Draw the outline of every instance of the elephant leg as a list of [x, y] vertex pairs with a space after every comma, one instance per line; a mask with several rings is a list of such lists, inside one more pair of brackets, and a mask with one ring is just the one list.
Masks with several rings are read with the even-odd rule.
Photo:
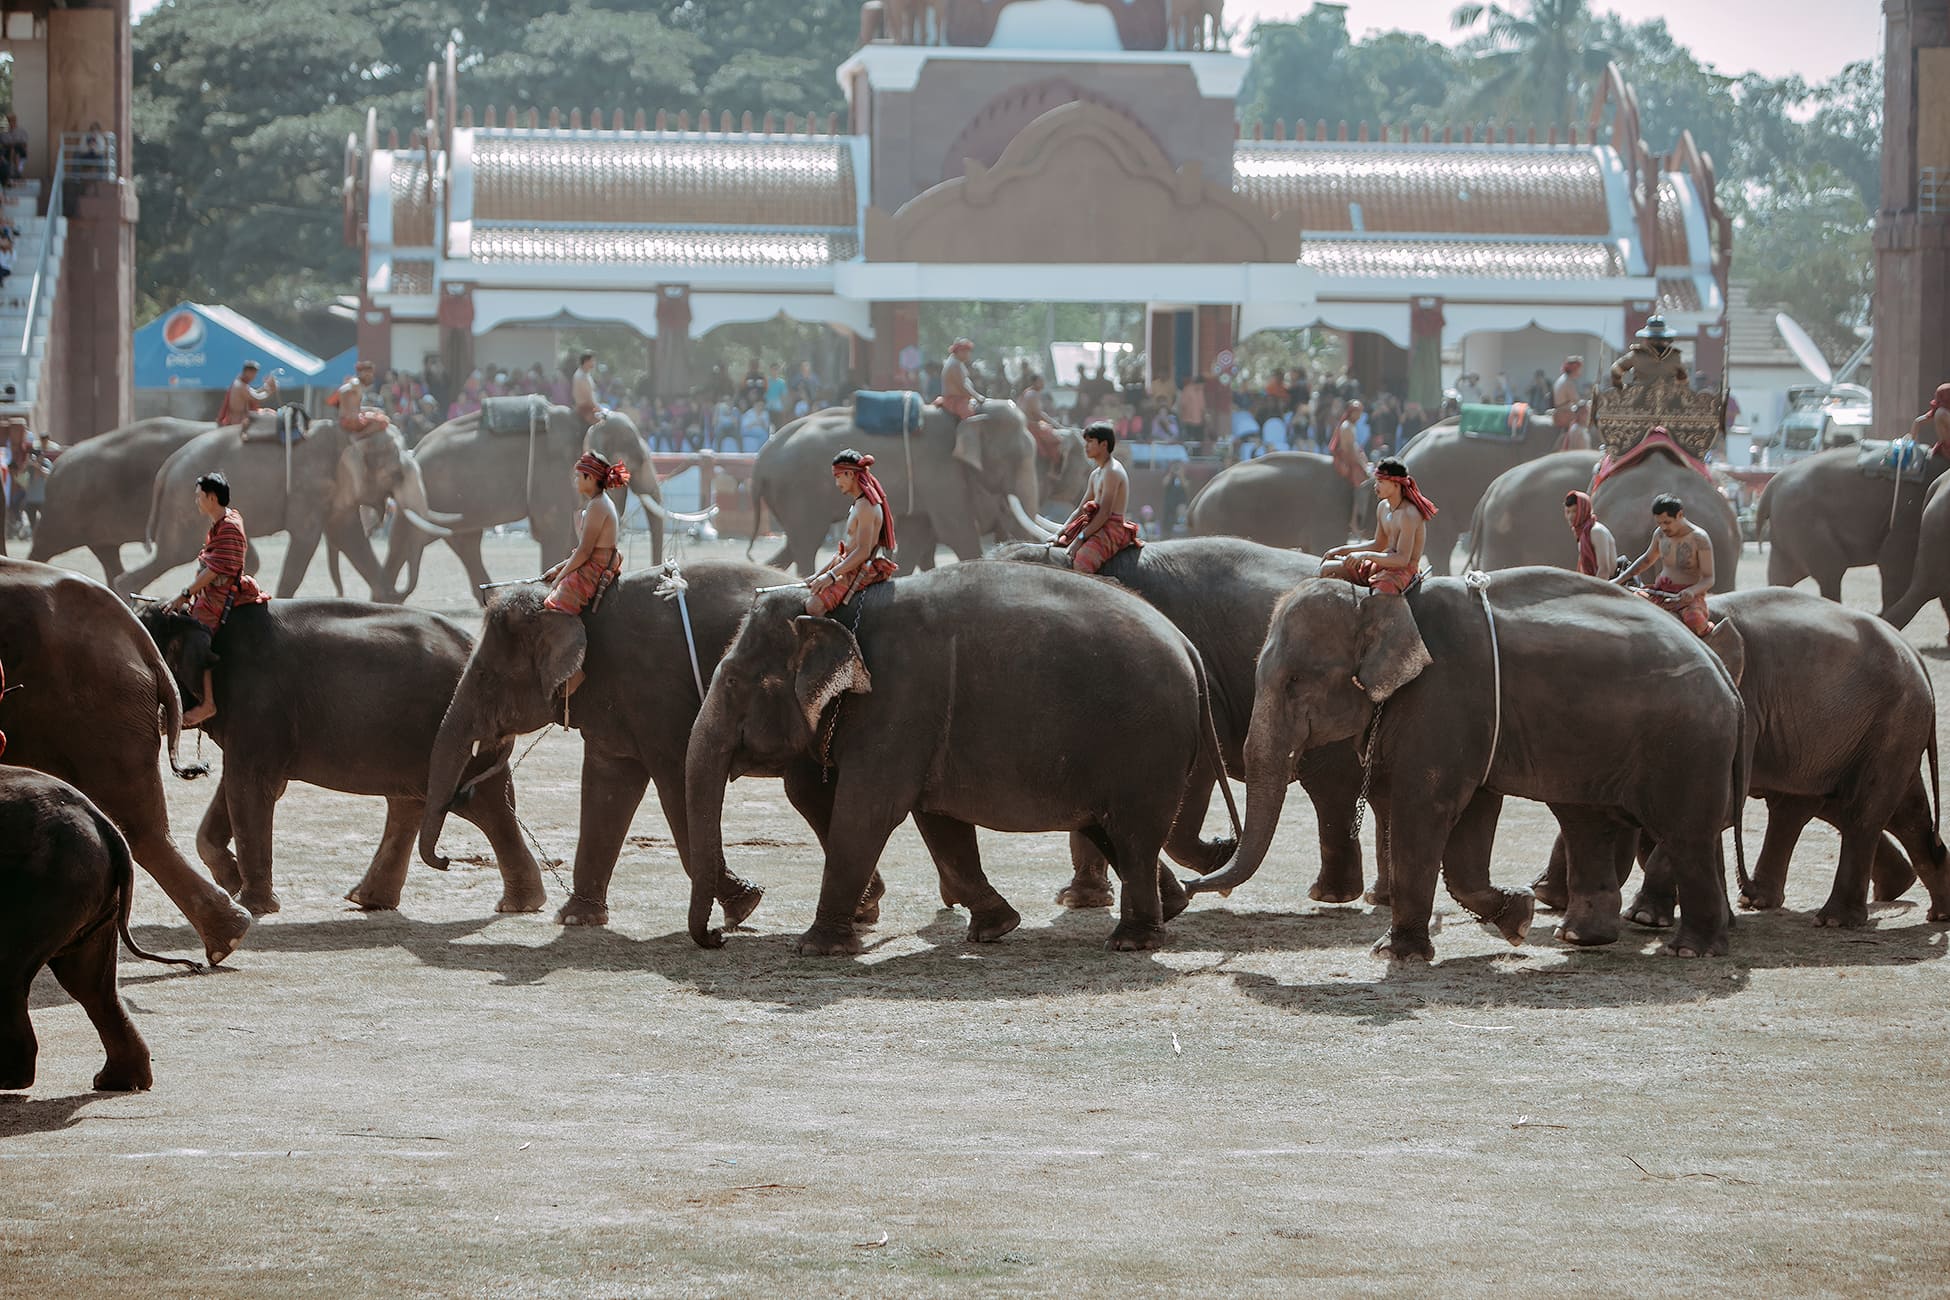
[[1744, 891], [1739, 901], [1742, 908], [1750, 910], [1771, 910], [1782, 906], [1791, 857], [1803, 830], [1819, 811], [1820, 800], [1777, 796], [1767, 798], [1768, 819], [1759, 856], [1751, 876], [1749, 889]]
[[1371, 948], [1374, 956], [1396, 962], [1435, 959], [1430, 931], [1435, 891], [1443, 854], [1462, 809], [1451, 806], [1445, 808], [1440, 799], [1371, 791], [1378, 834], [1388, 845], [1387, 858], [1391, 869], [1390, 896], [1391, 921], [1389, 931]]
[[904, 539], [904, 551], [914, 556], [913, 567], [914, 572], [928, 572], [936, 567], [937, 536], [931, 517], [925, 514], [907, 517], [899, 522], [900, 537]]
[[1112, 951], [1145, 951], [1161, 947], [1164, 941], [1162, 892], [1158, 884], [1158, 862], [1163, 843], [1122, 828], [1113, 830], [1098, 823], [1083, 829], [1119, 875], [1121, 900], [1120, 917], [1106, 944]]
[[83, 1007], [98, 1033], [106, 1053], [105, 1066], [94, 1076], [93, 1087], [103, 1091], [137, 1091], [149, 1089], [153, 1082], [149, 1049], [128, 1015], [117, 988], [117, 948], [120, 934], [115, 923], [103, 924], [80, 943], [51, 958], [49, 967], [64, 989]]
[[276, 804], [284, 792], [285, 782], [281, 780], [235, 778], [236, 769], [232, 767], [226, 775], [232, 780], [229, 807], [243, 887], [236, 900], [257, 917], [280, 911], [280, 902], [273, 889], [272, 846]]
[[1872, 901], [1876, 903], [1891, 903], [1899, 900], [1918, 879], [1918, 875], [1896, 838], [1886, 831], [1879, 839], [1870, 871]]
[[906, 800], [896, 800], [884, 781], [871, 781], [863, 776], [850, 777], [843, 769], [834, 776], [833, 814], [829, 826], [822, 883], [814, 924], [795, 942], [795, 951], [807, 956], [852, 955], [862, 950], [855, 921], [889, 837], [907, 814]]
[[[1643, 863], [1643, 881], [1640, 889], [1621, 915], [1633, 924], [1652, 929], [1668, 928], [1673, 924], [1677, 907], [1677, 891], [1672, 857], [1656, 841], [1641, 833], [1637, 841], [1637, 855]], [[1617, 878], [1620, 888], [1629, 876], [1632, 864], [1631, 857], [1622, 857], [1618, 863]]]
[[1179, 809], [1165, 844], [1165, 851], [1171, 860], [1200, 876], [1218, 870], [1229, 861], [1237, 849], [1237, 841], [1229, 836], [1209, 840], [1203, 837], [1202, 831], [1215, 789], [1215, 776], [1207, 762], [1202, 759], [1194, 769], [1182, 796]]
[[[470, 586], [477, 601], [485, 604], [488, 595], [480, 588], [494, 581], [482, 559], [482, 545], [483, 535], [480, 531], [460, 532], [456, 531], [445, 542], [459, 559], [469, 578]], [[424, 549], [413, 557], [413, 581], [417, 586], [418, 568], [424, 556]]]
[[481, 830], [489, 840], [503, 883], [503, 894], [495, 909], [498, 913], [536, 912], [547, 902], [541, 872], [517, 820], [512, 776], [505, 770], [477, 784], [454, 812]]
[[1451, 897], [1514, 946], [1523, 943], [1534, 917], [1534, 899], [1528, 890], [1508, 890], [1493, 885], [1489, 875], [1495, 835], [1503, 801], [1502, 796], [1480, 789], [1464, 810], [1451, 833], [1443, 855], [1443, 874]]
[[125, 597], [144, 591], [148, 585], [169, 570], [194, 558], [193, 554], [180, 557], [176, 552], [166, 549], [163, 541], [158, 541], [155, 552], [151, 558], [134, 569], [124, 571], [110, 585], [117, 595]]
[[1568, 849], [1561, 829], [1554, 841], [1546, 870], [1531, 883], [1531, 890], [1538, 903], [1551, 910], [1562, 911], [1568, 906]]
[[945, 518], [932, 516], [935, 528], [941, 543], [947, 545], [960, 561], [979, 559], [981, 555], [981, 544], [980, 535], [972, 515]]
[[1867, 827], [1858, 825], [1838, 827], [1841, 833], [1841, 849], [1840, 860], [1829, 898], [1816, 912], [1815, 921], [1818, 926], [1854, 928], [1866, 924], [1868, 917], [1869, 872], [1881, 837], [1881, 827]]
[[[1312, 750], [1301, 756], [1298, 779], [1314, 806], [1317, 822], [1320, 864], [1316, 879], [1308, 891], [1311, 900], [1324, 903], [1354, 903], [1362, 898], [1364, 871], [1362, 849], [1355, 826], [1362, 774], [1354, 741], [1347, 741]], [[1377, 880], [1378, 895], [1368, 900], [1376, 905], [1387, 902], [1385, 883]]]
[[[1928, 793], [1920, 774], [1912, 773], [1909, 790], [1893, 815], [1886, 829], [1902, 846], [1907, 858], [1905, 866], [1923, 881], [1931, 901], [1928, 917], [1932, 921], [1950, 921], [1950, 855], [1937, 833]], [[1900, 896], [1909, 886], [1885, 894], [1884, 890], [1893, 888], [1894, 877], [1886, 879], [1879, 870], [1875, 875], [1877, 901], [1888, 901]], [[1880, 853], [1876, 864], [1881, 867], [1883, 859]]]
[[363, 878], [344, 896], [362, 911], [395, 910], [399, 905], [411, 855], [424, 810], [425, 799], [395, 796], [387, 798], [388, 810], [381, 838]]
[[87, 548], [96, 559], [102, 570], [104, 583], [113, 588], [122, 572], [119, 544], [91, 544]]
[[242, 879], [236, 858], [230, 848], [232, 833], [228, 804], [228, 793], [221, 778], [197, 831], [196, 842], [199, 856], [217, 883], [232, 895], [242, 889]]
[[[813, 830], [823, 851], [827, 850], [833, 811], [833, 784], [820, 777], [818, 766], [796, 764], [788, 769], [783, 785], [789, 801]], [[880, 915], [880, 900], [886, 892], [884, 881], [876, 867], [853, 917], [857, 925], [876, 925]], [[958, 900], [950, 899], [949, 877], [943, 873], [940, 878], [944, 905], [954, 906]], [[756, 906], [755, 896], [749, 906]], [[727, 903], [721, 895], [719, 902]]]
[[1460, 536], [1460, 527], [1453, 521], [1457, 511], [1445, 511], [1427, 526], [1425, 553], [1431, 572], [1438, 576], [1449, 576], [1452, 571], [1452, 555]]
[[38, 1045], [28, 1009], [31, 987], [38, 968], [30, 967], [23, 972], [17, 968], [6, 971], [0, 984], [0, 1090], [12, 1091], [30, 1088], [35, 1079]]
[[[556, 922], [566, 926], [609, 924], [607, 897], [610, 882], [630, 826], [651, 778], [648, 769], [634, 758], [604, 753], [586, 745], [580, 784], [579, 825], [571, 893], [556, 913]], [[673, 801], [661, 786], [658, 793], [667, 813]], [[673, 824], [682, 857], [688, 843]], [[677, 804], [682, 805], [681, 782], [677, 783]]]
[[[132, 855], [197, 930], [210, 964], [219, 964], [235, 951], [251, 923], [251, 916], [210, 879], [196, 872], [177, 850], [168, 833], [167, 810], [158, 784], [139, 793], [132, 802], [96, 797], [128, 839]], [[148, 782], [157, 781], [151, 767]]]
[[296, 595], [321, 539], [321, 530], [315, 527], [300, 529], [291, 529], [288, 533], [289, 544], [279, 578], [276, 595], [279, 599], [288, 599]]
[[1636, 842], [1636, 832], [1604, 811], [1564, 805], [1550, 805], [1559, 823], [1566, 850], [1567, 906], [1556, 936], [1564, 942], [1581, 946], [1608, 944], [1617, 940], [1620, 930], [1620, 894], [1617, 865], [1622, 856], [1628, 858]]
[[1078, 830], [1069, 834], [1073, 873], [1071, 881], [1056, 892], [1055, 902], [1066, 908], [1083, 909], [1112, 906], [1114, 894], [1109, 882], [1109, 861], [1090, 838]]
[[938, 814], [914, 812], [915, 824], [939, 871], [944, 901], [950, 893], [971, 912], [967, 937], [970, 942], [995, 942], [1018, 927], [1020, 915], [993, 886], [982, 869], [976, 828], [971, 824]]

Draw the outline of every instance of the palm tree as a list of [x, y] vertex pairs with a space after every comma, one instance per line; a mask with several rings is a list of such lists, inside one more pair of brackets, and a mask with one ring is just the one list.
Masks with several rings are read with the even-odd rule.
[[1524, 120], [1545, 125], [1575, 121], [1586, 86], [1603, 72], [1611, 53], [1595, 42], [1596, 22], [1587, 0], [1521, 0], [1518, 8], [1507, 9], [1495, 3], [1464, 3], [1451, 12], [1452, 28], [1463, 31], [1483, 22], [1485, 42], [1474, 63], [1480, 80], [1470, 102], [1471, 109], [1497, 114], [1507, 120]]

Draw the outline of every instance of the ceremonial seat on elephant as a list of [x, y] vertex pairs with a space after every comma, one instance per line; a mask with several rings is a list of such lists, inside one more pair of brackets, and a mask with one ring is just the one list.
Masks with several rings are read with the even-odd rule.
[[1865, 441], [1859, 444], [1855, 464], [1858, 472], [1869, 478], [1892, 481], [1899, 477], [1905, 482], [1915, 484], [1928, 484], [1936, 475], [1929, 463], [1932, 451], [1908, 438], [1891, 441]]
[[480, 427], [489, 434], [526, 436], [546, 430], [549, 405], [546, 398], [538, 394], [519, 396], [490, 397], [483, 400], [480, 416]]

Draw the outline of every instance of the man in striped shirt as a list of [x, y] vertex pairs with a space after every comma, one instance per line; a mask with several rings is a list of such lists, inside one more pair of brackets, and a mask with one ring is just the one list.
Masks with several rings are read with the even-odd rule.
[[196, 480], [196, 507], [211, 523], [192, 583], [165, 607], [172, 612], [186, 611], [204, 632], [193, 652], [201, 666], [202, 692], [198, 703], [183, 716], [184, 727], [198, 727], [216, 714], [210, 662], [210, 642], [234, 606], [264, 603], [269, 599], [244, 570], [249, 543], [240, 512], [229, 507], [230, 487], [223, 473], [213, 472]]

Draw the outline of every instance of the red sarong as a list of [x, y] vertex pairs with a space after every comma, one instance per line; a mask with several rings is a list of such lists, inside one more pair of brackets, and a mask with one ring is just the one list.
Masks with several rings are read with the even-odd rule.
[[217, 575], [212, 583], [198, 591], [187, 612], [214, 636], [231, 609], [237, 606], [264, 603], [270, 599], [244, 571], [249, 542], [239, 512], [226, 507], [221, 518], [212, 524], [198, 558], [199, 568]]
[[596, 548], [583, 564], [560, 574], [544, 602], [544, 609], [579, 616], [602, 589], [621, 569], [620, 554], [615, 548]]
[[[852, 598], [855, 594], [892, 576], [898, 569], [897, 562], [885, 556], [877, 555], [846, 579], [833, 582], [809, 597], [807, 608], [809, 612], [821, 615], [829, 614]], [[843, 543], [839, 550], [839, 559], [844, 561], [847, 551]]]
[[1376, 560], [1364, 559], [1346, 561], [1343, 570], [1349, 582], [1383, 594], [1402, 595], [1418, 581], [1421, 575], [1420, 569], [1382, 568]]
[[948, 411], [959, 420], [967, 420], [975, 414], [977, 399], [971, 395], [957, 394], [944, 394], [933, 400], [932, 405]]
[[1686, 586], [1669, 577], [1661, 577], [1654, 585], [1639, 592], [1642, 596], [1681, 619], [1684, 624], [1698, 636], [1705, 637], [1710, 629], [1711, 621], [1704, 596], [1695, 594], [1674, 603], [1660, 597], [1674, 595], [1686, 590]]
[[[1083, 542], [1073, 557], [1072, 564], [1074, 571], [1093, 575], [1114, 555], [1129, 547], [1143, 545], [1139, 529], [1121, 514], [1112, 514], [1102, 529]], [[1080, 516], [1055, 539], [1058, 544], [1067, 546], [1093, 521], [1099, 509], [1098, 503], [1094, 500], [1085, 502]]]

